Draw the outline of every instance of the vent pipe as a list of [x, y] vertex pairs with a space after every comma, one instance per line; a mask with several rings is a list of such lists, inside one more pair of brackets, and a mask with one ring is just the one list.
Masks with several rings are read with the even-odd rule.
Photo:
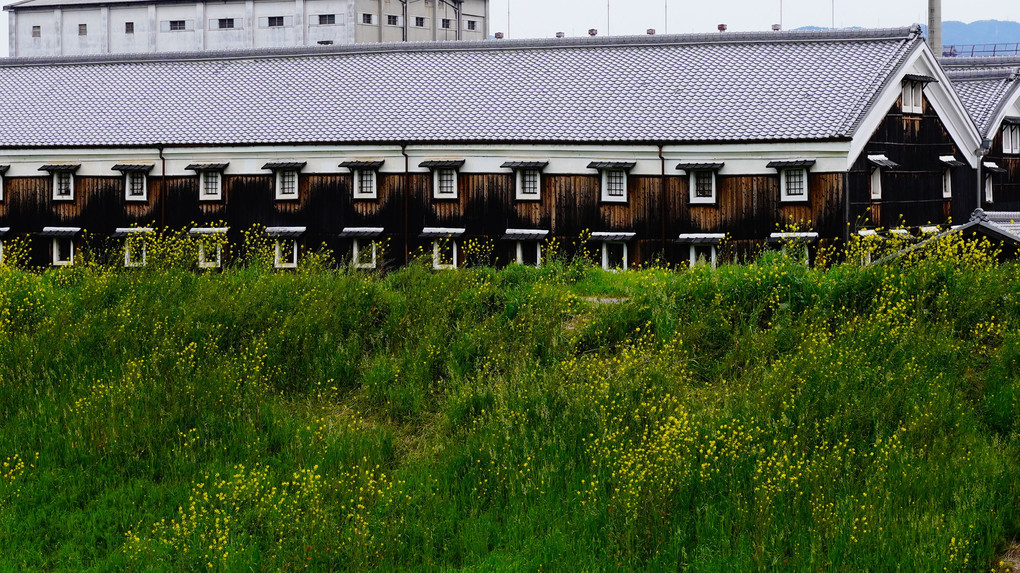
[[928, 43], [931, 50], [935, 53], [936, 57], [942, 57], [943, 53], [942, 46], [942, 13], [941, 0], [928, 0], [929, 7], [928, 30]]

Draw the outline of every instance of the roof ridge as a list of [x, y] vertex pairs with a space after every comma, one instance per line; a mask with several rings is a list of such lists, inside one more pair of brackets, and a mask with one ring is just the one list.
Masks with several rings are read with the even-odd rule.
[[884, 87], [902, 72], [908, 56], [915, 50], [916, 46], [924, 44], [924, 40], [920, 37], [920, 27], [916, 24], [910, 28], [912, 32], [917, 31], [904, 40], [900, 51], [890, 57], [886, 65], [882, 68], [887, 70], [886, 75], [877, 77], [876, 82], [872, 84], [870, 93], [861, 99], [864, 105], [850, 109], [860, 109], [859, 114], [855, 117], [848, 116], [841, 125], [841, 132], [851, 134], [857, 131], [863, 121], [871, 112], [876, 105]]
[[985, 67], [997, 67], [1020, 66], [1020, 56], [972, 56], [964, 57], [942, 57], [938, 59], [940, 65], [944, 68]]
[[946, 69], [945, 71], [950, 80], [964, 82], [968, 81], [997, 80], [1014, 81], [1020, 77], [1020, 67], [1016, 68], [1010, 68], [1005, 67], [1001, 68], [967, 70], [959, 69]]
[[178, 61], [203, 61], [322, 56], [329, 55], [371, 54], [401, 52], [451, 52], [603, 47], [625, 47], [720, 44], [852, 41], [911, 40], [920, 37], [920, 27], [916, 24], [909, 27], [870, 29], [706, 33], [698, 34], [652, 35], [464, 41], [395, 42], [302, 47], [183, 52], [155, 52], [77, 56], [0, 58], [0, 67], [26, 67], [44, 65], [143, 63]]

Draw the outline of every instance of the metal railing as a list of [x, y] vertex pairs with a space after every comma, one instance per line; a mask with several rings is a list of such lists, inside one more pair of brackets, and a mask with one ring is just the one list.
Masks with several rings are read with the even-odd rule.
[[943, 57], [983, 57], [1006, 56], [1013, 56], [1020, 55], [1020, 43], [1000, 43], [998, 44], [952, 45], [943, 47]]

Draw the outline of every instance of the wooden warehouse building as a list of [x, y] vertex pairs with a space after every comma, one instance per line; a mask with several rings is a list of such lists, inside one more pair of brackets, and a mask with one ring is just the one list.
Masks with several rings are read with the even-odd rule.
[[[771, 240], [837, 241], [871, 227], [912, 227], [966, 219], [976, 206], [976, 172], [981, 136], [945, 73], [915, 27], [898, 29], [336, 46], [263, 51], [0, 60], [0, 228], [6, 237], [29, 236], [38, 263], [67, 264], [83, 228], [96, 235], [124, 235], [131, 226], [189, 228], [198, 234], [225, 231], [232, 235], [260, 223], [282, 244], [329, 245], [347, 259], [357, 252], [363, 265], [402, 264], [417, 249], [436, 254], [436, 266], [460, 264], [460, 245], [473, 238], [494, 240], [501, 261], [535, 262], [549, 238], [569, 244], [584, 235], [607, 267], [623, 267], [660, 257], [679, 263], [698, 255], [714, 260], [724, 236], [734, 254], [749, 252]], [[803, 223], [811, 232], [782, 235], [790, 223]]]

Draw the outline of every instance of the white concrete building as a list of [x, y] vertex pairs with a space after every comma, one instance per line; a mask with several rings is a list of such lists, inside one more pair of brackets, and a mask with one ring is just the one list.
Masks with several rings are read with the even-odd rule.
[[9, 14], [9, 53], [11, 57], [48, 57], [119, 53], [218, 51], [222, 50], [299, 47], [318, 45], [403, 41], [482, 40], [489, 37], [489, 0], [228, 0], [224, 1], [108, 0], [23, 0], [3, 7]]

